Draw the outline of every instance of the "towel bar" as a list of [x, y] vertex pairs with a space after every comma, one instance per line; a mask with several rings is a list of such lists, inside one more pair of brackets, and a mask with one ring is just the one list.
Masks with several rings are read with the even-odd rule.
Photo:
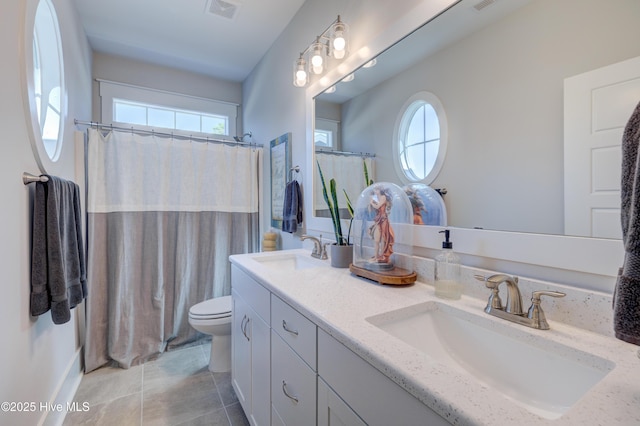
[[46, 182], [49, 180], [47, 176], [38, 176], [25, 172], [24, 171], [22, 176], [23, 182], [23, 184], [26, 185], [36, 182]]

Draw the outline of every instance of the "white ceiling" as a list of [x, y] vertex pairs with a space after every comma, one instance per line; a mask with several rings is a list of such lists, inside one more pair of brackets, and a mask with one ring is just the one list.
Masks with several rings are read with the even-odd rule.
[[[85, 0], [74, 0], [82, 23], [93, 50], [186, 70], [219, 78], [239, 82], [244, 80], [274, 42], [303, 4], [303, 0]], [[239, 6], [232, 20], [208, 12], [212, 1], [224, 6]]]

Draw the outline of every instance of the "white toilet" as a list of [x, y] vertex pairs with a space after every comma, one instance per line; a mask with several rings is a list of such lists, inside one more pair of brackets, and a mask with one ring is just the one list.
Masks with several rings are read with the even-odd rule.
[[209, 368], [210, 372], [226, 372], [231, 370], [231, 333], [232, 311], [232, 296], [224, 296], [203, 301], [195, 305], [190, 308], [188, 321], [191, 326], [198, 331], [212, 336], [211, 349]]

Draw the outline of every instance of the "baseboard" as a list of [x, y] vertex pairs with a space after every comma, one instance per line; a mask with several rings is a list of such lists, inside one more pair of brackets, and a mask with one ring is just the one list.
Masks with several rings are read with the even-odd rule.
[[[62, 425], [68, 410], [73, 408], [72, 404], [77, 390], [83, 377], [82, 360], [81, 354], [83, 348], [79, 348], [75, 353], [68, 366], [59, 384], [50, 401], [53, 406], [62, 408], [59, 410], [44, 410], [43, 414], [37, 426], [58, 426]], [[82, 402], [79, 407], [82, 409]]]

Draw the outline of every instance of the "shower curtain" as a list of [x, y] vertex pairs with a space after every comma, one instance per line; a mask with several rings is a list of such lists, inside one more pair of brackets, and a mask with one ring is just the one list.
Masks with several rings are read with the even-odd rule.
[[89, 129], [88, 156], [88, 222], [88, 288], [85, 351], [85, 371], [89, 372], [109, 362], [126, 369], [158, 355], [167, 348], [194, 341], [203, 336], [188, 325], [189, 307], [206, 299], [230, 294], [230, 272], [229, 255], [257, 251], [259, 246], [258, 187], [262, 149], [163, 138], [156, 135], [143, 136], [132, 132], [110, 132], [105, 136], [97, 129]]

